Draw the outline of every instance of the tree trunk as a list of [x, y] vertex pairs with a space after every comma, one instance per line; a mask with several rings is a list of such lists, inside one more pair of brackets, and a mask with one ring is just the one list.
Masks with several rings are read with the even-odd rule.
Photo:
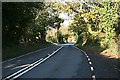
[[46, 36], [45, 31], [41, 31], [41, 42], [46, 42], [45, 38]]

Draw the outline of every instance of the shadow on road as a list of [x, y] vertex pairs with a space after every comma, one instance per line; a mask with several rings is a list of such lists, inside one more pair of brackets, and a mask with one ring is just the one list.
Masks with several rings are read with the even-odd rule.
[[108, 57], [110, 56], [105, 56], [100, 53], [104, 51], [104, 49], [99, 47], [99, 51], [95, 51], [90, 48], [86, 47], [88, 48], [84, 47], [78, 47], [81, 49], [85, 51], [90, 57], [93, 63], [93, 65], [95, 68], [95, 73], [98, 78], [119, 78], [118, 75], [118, 71], [120, 71], [120, 68], [119, 70], [120, 66], [118, 64], [118, 63], [120, 60], [120, 59], [112, 58]]

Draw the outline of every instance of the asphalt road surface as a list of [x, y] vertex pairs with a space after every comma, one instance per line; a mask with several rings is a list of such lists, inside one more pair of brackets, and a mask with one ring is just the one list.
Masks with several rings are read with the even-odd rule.
[[[96, 76], [97, 77], [95, 73], [95, 66], [92, 65], [96, 63], [94, 63], [92, 62], [90, 57], [83, 51], [74, 46], [75, 45], [69, 44], [60, 44], [62, 45], [54, 46], [56, 45], [40, 50], [37, 51], [21, 57], [16, 58], [12, 60], [8, 61], [2, 63], [2, 75], [3, 79], [27, 79], [32, 78], [36, 79], [49, 78], [82, 78], [80, 79], [84, 78], [88, 78], [92, 80], [96, 80]], [[109, 72], [106, 74], [110, 76], [107, 77], [109, 77], [113, 74], [110, 72]], [[104, 64], [100, 64], [101, 67]], [[106, 73], [103, 73], [104, 77], [105, 76], [104, 74]], [[101, 71], [101, 68], [100, 69]]]

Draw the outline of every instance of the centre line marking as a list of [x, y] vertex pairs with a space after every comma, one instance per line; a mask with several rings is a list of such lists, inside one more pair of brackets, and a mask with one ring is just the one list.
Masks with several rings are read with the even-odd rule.
[[52, 56], [57, 52], [65, 46], [63, 46], [61, 47], [51, 54], [45, 58], [44, 59], [42, 58], [38, 60], [26, 67], [18, 71], [7, 77], [1, 80], [7, 80], [8, 79], [12, 80], [18, 78], [19, 77], [33, 68], [45, 61]]

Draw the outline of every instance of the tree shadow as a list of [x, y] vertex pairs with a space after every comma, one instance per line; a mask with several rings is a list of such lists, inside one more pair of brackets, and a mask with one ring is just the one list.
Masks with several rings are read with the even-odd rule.
[[[97, 70], [100, 71], [99, 69], [102, 69], [100, 70], [104, 72], [103, 73], [97, 73], [100, 74], [105, 74], [104, 71], [104, 68], [98, 68], [99, 66], [97, 65], [105, 65], [107, 70], [113, 71], [112, 72], [113, 76], [112, 74], [113, 77], [118, 77], [118, 71], [120, 71], [120, 67], [119, 62], [120, 62], [120, 58], [116, 58], [109, 56], [104, 55], [105, 53], [103, 55], [102, 51], [103, 53], [106, 49], [101, 47], [99, 42], [97, 40], [93, 40], [92, 39], [88, 40], [88, 42], [83, 46], [80, 45], [82, 44], [76, 44], [76, 46], [83, 50], [88, 54], [91, 59], [93, 63], [94, 64], [96, 64], [93, 66], [97, 66]], [[106, 76], [108, 75], [103, 75]]]

